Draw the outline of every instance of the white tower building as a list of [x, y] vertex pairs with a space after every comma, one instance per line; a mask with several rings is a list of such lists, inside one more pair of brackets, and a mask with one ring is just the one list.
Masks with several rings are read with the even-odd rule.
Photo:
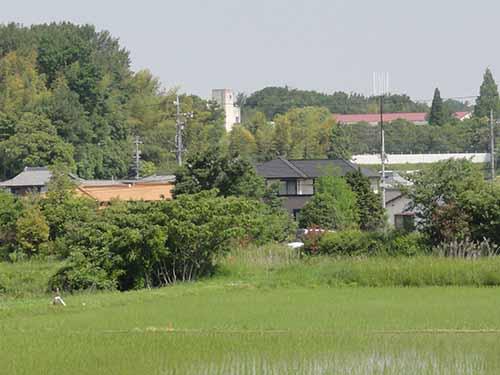
[[241, 111], [239, 107], [234, 103], [235, 100], [234, 95], [231, 89], [212, 89], [212, 99], [219, 104], [224, 111], [225, 115], [225, 127], [227, 132], [230, 132], [232, 129], [234, 124], [239, 124], [241, 121]]

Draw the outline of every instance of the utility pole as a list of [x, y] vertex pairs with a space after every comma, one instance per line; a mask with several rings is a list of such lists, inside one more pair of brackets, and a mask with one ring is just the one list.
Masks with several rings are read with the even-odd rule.
[[381, 146], [380, 150], [381, 166], [380, 186], [381, 198], [381, 203], [383, 208], [386, 209], [386, 182], [385, 165], [386, 161], [385, 144], [385, 140], [384, 117], [383, 118], [384, 110], [384, 100], [389, 91], [389, 73], [377, 73], [373, 72], [373, 94], [375, 97], [379, 95], [380, 103], [380, 134]]
[[495, 128], [493, 108], [490, 111], [490, 156], [491, 178], [493, 182], [495, 179]]
[[177, 95], [175, 103], [176, 107], [176, 125], [175, 146], [176, 160], [178, 165], [181, 166], [182, 164], [182, 154], [184, 149], [182, 136], [184, 126], [181, 117], [180, 108], [180, 104], [179, 95]]
[[384, 105], [384, 95], [380, 95], [380, 123], [381, 145], [381, 181], [380, 185], [382, 206], [385, 210], [386, 206], [385, 183], [386, 185], [385, 176], [385, 157], [386, 159], [385, 150], [385, 134], [383, 114], [384, 110], [383, 103]]
[[135, 178], [138, 180], [140, 177], [140, 156], [141, 152], [139, 149], [139, 145], [143, 143], [138, 136], [136, 136], [134, 142], [135, 147], [134, 164], [135, 164], [134, 167], [136, 173]]
[[194, 112], [189, 112], [181, 113], [179, 94], [178, 96], [177, 94], [175, 103], [176, 107], [176, 125], [175, 146], [175, 150], [177, 165], [181, 166], [183, 162], [182, 156], [185, 149], [183, 141], [183, 134], [188, 117], [189, 118], [194, 118]]

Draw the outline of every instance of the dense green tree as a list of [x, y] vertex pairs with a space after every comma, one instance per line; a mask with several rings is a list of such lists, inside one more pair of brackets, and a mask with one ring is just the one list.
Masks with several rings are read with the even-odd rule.
[[66, 141], [74, 145], [79, 145], [93, 142], [94, 133], [90, 122], [86, 115], [85, 110], [79, 100], [79, 95], [68, 87], [66, 80], [62, 76], [54, 81], [52, 95], [48, 101], [46, 112], [52, 123], [56, 128], [59, 136]]
[[13, 195], [2, 190], [0, 190], [0, 259], [4, 257], [9, 253], [15, 250], [16, 234], [16, 223], [23, 209], [21, 201]]
[[486, 238], [490, 240], [495, 244], [500, 245], [500, 185], [489, 183], [478, 189], [465, 191], [462, 195], [459, 204], [459, 208], [462, 214], [466, 214], [469, 220], [468, 224], [470, 229], [470, 235], [472, 240], [480, 242]]
[[[49, 227], [49, 240], [54, 241], [60, 240], [64, 236], [69, 226], [79, 226], [83, 223], [92, 221], [95, 217], [95, 213], [97, 209], [97, 202], [85, 196], [80, 196], [76, 195], [76, 186], [73, 180], [69, 177], [68, 170], [63, 166], [54, 166], [52, 169], [52, 176], [48, 186], [48, 191], [39, 203], [40, 208]], [[67, 249], [57, 249], [58, 255], [68, 255]]]
[[[176, 109], [174, 103], [176, 90], [164, 90], [157, 78], [148, 71], [133, 73], [130, 69], [129, 53], [107, 31], [96, 31], [92, 25], [79, 25], [63, 22], [24, 27], [16, 24], [0, 25], [0, 143], [17, 134], [16, 124], [25, 112], [45, 115], [56, 129], [56, 134], [65, 142], [73, 146], [77, 172], [86, 178], [127, 177], [132, 153], [132, 140], [138, 135], [143, 142], [142, 157], [145, 162], [154, 163], [159, 173], [171, 173], [175, 168], [175, 157], [173, 152], [175, 133]], [[212, 145], [223, 144], [225, 136], [223, 111], [215, 104], [192, 95], [181, 95], [181, 113], [187, 114], [184, 132], [184, 142], [187, 149], [200, 151]], [[2, 168], [3, 177], [12, 177], [15, 170]], [[19, 143], [14, 137], [10, 142]]]
[[258, 198], [262, 197], [264, 190], [264, 181], [261, 177], [257, 175], [255, 169], [251, 163], [239, 157], [229, 156], [221, 151], [219, 147], [214, 147], [206, 151], [193, 154], [188, 158], [182, 167], [177, 170], [176, 175], [176, 184], [174, 192], [176, 196], [183, 194], [192, 194], [207, 190], [217, 189], [222, 196], [242, 196]]
[[[343, 92], [336, 92], [332, 94], [326, 94], [313, 91], [309, 91], [294, 89], [287, 87], [267, 87], [252, 94], [246, 98], [243, 107], [243, 113], [249, 109], [253, 109], [264, 113], [269, 120], [273, 119], [277, 114], [284, 114], [294, 108], [302, 108], [311, 106], [327, 108], [332, 113], [374, 113], [378, 111], [378, 98], [374, 97], [367, 97], [357, 94], [347, 94]], [[390, 95], [386, 97], [386, 111], [391, 112], [420, 112], [429, 110], [426, 105], [413, 102], [407, 95]]]
[[499, 113], [500, 106], [500, 102], [497, 84], [496, 84], [491, 71], [488, 67], [485, 72], [483, 77], [483, 81], [480, 88], [480, 93], [476, 101], [476, 104], [474, 108], [474, 116], [479, 117], [490, 117], [490, 111], [493, 111], [495, 118], [497, 118]]
[[6, 140], [0, 143], [0, 175], [5, 177], [12, 176], [22, 171], [25, 166], [29, 166], [33, 167], [57, 164], [62, 164], [67, 165], [70, 169], [74, 169], [73, 148], [70, 144], [64, 142], [56, 133], [56, 129], [45, 117], [31, 114], [32, 113], [25, 113], [16, 128], [16, 134], [10, 137]]
[[242, 123], [243, 127], [249, 130], [254, 135], [259, 131], [257, 130], [264, 128], [268, 123], [268, 121], [263, 113], [255, 110], [249, 109], [244, 115]]
[[253, 134], [247, 129], [240, 125], [235, 125], [231, 131], [229, 135], [229, 151], [230, 155], [240, 156], [246, 159], [250, 159], [254, 158], [257, 152], [257, 146], [255, 138]]
[[366, 177], [358, 170], [358, 171], [348, 173], [345, 178], [352, 191], [356, 194], [356, 200], [359, 219], [360, 229], [365, 230], [374, 230], [382, 228], [385, 223], [385, 214], [381, 204], [381, 200], [380, 196], [372, 191], [369, 179]]
[[277, 156], [274, 141], [274, 134], [275, 130], [274, 125], [270, 123], [266, 123], [256, 131], [255, 138], [257, 149], [256, 156], [255, 154], [254, 158], [259, 161], [270, 160]]
[[350, 188], [346, 181], [342, 177], [329, 176], [319, 178], [315, 184], [316, 190], [315, 194], [309, 202], [304, 207], [301, 211], [299, 217], [299, 226], [303, 228], [308, 228], [314, 226], [318, 226], [324, 229], [339, 230], [354, 228], [358, 227], [359, 223], [359, 217], [356, 194]]
[[49, 237], [49, 227], [44, 216], [37, 205], [29, 202], [16, 221], [16, 242], [18, 249], [26, 255], [30, 256], [44, 252], [47, 248]]
[[330, 149], [328, 152], [328, 158], [333, 159], [339, 159], [350, 160], [352, 156], [351, 136], [348, 130], [343, 124], [337, 124], [332, 127], [331, 131], [330, 140]]
[[450, 116], [448, 111], [441, 97], [440, 92], [437, 87], [435, 90], [431, 108], [429, 116], [428, 121], [430, 125], [437, 125], [442, 126], [450, 120]]
[[[440, 126], [421, 126], [402, 120], [398, 120], [385, 125], [386, 153], [433, 153], [456, 152], [484, 152], [488, 147], [488, 129], [486, 119], [473, 118], [462, 122], [451, 123]], [[349, 148], [352, 154], [375, 153], [380, 152], [380, 132], [379, 127], [375, 127], [368, 124], [351, 124], [349, 125], [341, 125], [348, 136]]]
[[330, 138], [331, 130], [334, 124], [334, 120], [328, 110], [324, 108], [307, 107], [293, 109], [283, 115], [279, 115], [274, 119], [275, 125], [274, 144], [277, 153], [283, 156], [296, 159], [304, 159], [325, 158], [327, 153], [330, 148]]
[[10, 116], [2, 112], [0, 112], [0, 142], [1, 142], [7, 139], [11, 136], [15, 134], [16, 129], [16, 124], [17, 120], [12, 116]]
[[0, 59], [0, 111], [8, 115], [19, 115], [25, 111], [33, 111], [49, 94], [46, 89], [45, 83], [43, 77], [38, 74], [36, 67], [36, 56], [34, 52], [24, 55], [14, 51], [9, 53], [4, 57]]
[[69, 257], [66, 263], [51, 280], [50, 286], [68, 290], [91, 289], [117, 289], [124, 290], [165, 285], [211, 275], [215, 271], [216, 259], [228, 252], [231, 245], [237, 242], [245, 243], [251, 241], [258, 244], [286, 239], [292, 228], [290, 216], [285, 212], [276, 210], [258, 200], [238, 197], [220, 197], [217, 190], [192, 194], [185, 194], [172, 201], [150, 202], [115, 202], [105, 210], [100, 210], [94, 220], [82, 222], [78, 225], [68, 227], [64, 243], [68, 249]]
[[468, 112], [473, 110], [473, 106], [471, 106], [470, 102], [466, 101], [464, 102], [454, 99], [445, 99], [443, 103], [449, 111], [450, 113], [463, 112]]
[[16, 23], [12, 22], [7, 24], [0, 24], [0, 59], [7, 55], [9, 53], [15, 51], [19, 51], [23, 53], [32, 51], [35, 45], [35, 35], [32, 34], [28, 28], [23, 27]]
[[418, 219], [418, 226], [428, 237], [433, 244], [438, 244], [444, 241], [449, 241], [451, 236], [459, 240], [468, 237], [469, 233], [468, 221], [468, 217], [464, 217], [465, 212], [461, 209], [463, 194], [470, 192], [477, 192], [484, 189], [485, 183], [483, 175], [469, 160], [447, 160], [435, 164], [430, 168], [422, 171], [412, 176], [414, 185], [408, 189], [408, 194], [411, 200], [411, 208], [415, 210]]

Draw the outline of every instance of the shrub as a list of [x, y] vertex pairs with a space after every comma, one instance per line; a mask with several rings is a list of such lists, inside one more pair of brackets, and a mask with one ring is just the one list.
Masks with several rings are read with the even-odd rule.
[[266, 205], [257, 200], [238, 197], [219, 197], [217, 191], [206, 191], [196, 194], [183, 194], [173, 201], [153, 202], [117, 202], [97, 215], [96, 221], [66, 228], [70, 231], [65, 237], [64, 244], [58, 243], [58, 247], [66, 247], [71, 254], [67, 265], [57, 273], [51, 281], [50, 286], [70, 290], [94, 288], [99, 289], [117, 288], [123, 290], [157, 286], [196, 279], [214, 274], [216, 258], [228, 252], [233, 241], [263, 243], [283, 239], [291, 228], [289, 215], [276, 212]]
[[[332, 255], [355, 255], [353, 256], [367, 255], [413, 256], [423, 254], [427, 252], [423, 236], [418, 233], [413, 233], [405, 234], [394, 231], [386, 233], [378, 232], [364, 232], [357, 230], [348, 230], [350, 231], [332, 232], [327, 233], [320, 237], [317, 247], [319, 254]], [[309, 245], [306, 242], [306, 249], [311, 253]]]
[[49, 279], [48, 288], [49, 291], [53, 291], [57, 288], [67, 291], [84, 290], [109, 290], [116, 289], [117, 284], [116, 280], [111, 279], [106, 271], [102, 268], [94, 267], [88, 262], [83, 262], [80, 267], [73, 264], [70, 266], [65, 266], [61, 268]]
[[347, 230], [349, 231], [332, 232], [324, 234], [319, 241], [318, 249], [320, 254], [335, 255], [367, 255], [379, 252], [379, 248], [381, 244], [377, 237], [377, 234], [372, 232], [364, 232], [357, 230]]
[[16, 240], [19, 248], [29, 256], [46, 252], [48, 248], [47, 242], [49, 238], [49, 227], [43, 215], [37, 206], [31, 206], [26, 208], [19, 218], [17, 219], [16, 226]]
[[22, 211], [22, 202], [13, 195], [0, 189], [0, 260], [8, 258], [9, 253], [15, 250], [16, 244], [16, 223]]
[[403, 234], [395, 232], [391, 239], [387, 243], [387, 251], [388, 255], [399, 256], [411, 256], [422, 255], [428, 253], [429, 249], [425, 241], [425, 237], [421, 233], [415, 232]]

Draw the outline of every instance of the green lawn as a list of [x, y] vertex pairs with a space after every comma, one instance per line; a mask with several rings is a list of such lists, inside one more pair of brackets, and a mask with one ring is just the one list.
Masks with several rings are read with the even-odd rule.
[[[385, 260], [318, 260], [308, 263], [282, 248], [259, 251], [239, 251], [222, 261], [220, 275], [210, 280], [147, 291], [65, 295], [67, 307], [52, 306], [48, 295], [0, 298], [0, 373], [5, 374], [333, 374], [500, 374], [500, 289], [487, 287], [365, 287], [339, 286], [327, 280], [332, 275], [324, 270], [336, 266], [348, 268], [350, 263], [373, 268]], [[448, 272], [462, 273], [463, 263], [454, 270], [452, 262]], [[385, 270], [394, 274], [396, 259], [394, 264]], [[308, 269], [314, 276], [306, 278]]]

